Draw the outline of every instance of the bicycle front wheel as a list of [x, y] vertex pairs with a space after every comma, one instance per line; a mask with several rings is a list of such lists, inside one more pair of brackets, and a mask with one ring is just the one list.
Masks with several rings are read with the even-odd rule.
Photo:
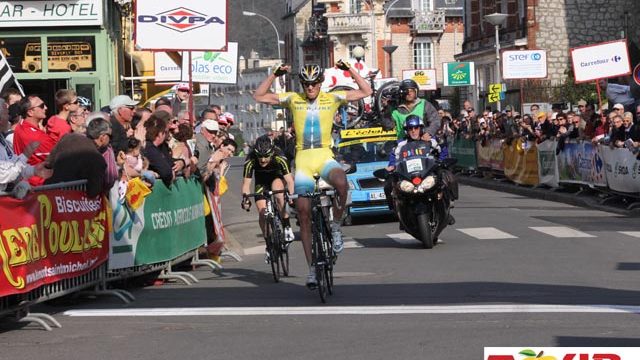
[[327, 261], [324, 250], [323, 229], [322, 230], [323, 223], [323, 219], [318, 210], [319, 209], [314, 209], [312, 219], [312, 262], [315, 266], [315, 269], [317, 285], [318, 290], [322, 303], [326, 303], [328, 292], [328, 286], [326, 269]]
[[269, 254], [271, 267], [274, 280], [277, 283], [280, 279], [280, 265], [279, 256], [280, 256], [278, 236], [278, 230], [276, 224], [275, 218], [272, 218], [267, 221], [267, 250]]

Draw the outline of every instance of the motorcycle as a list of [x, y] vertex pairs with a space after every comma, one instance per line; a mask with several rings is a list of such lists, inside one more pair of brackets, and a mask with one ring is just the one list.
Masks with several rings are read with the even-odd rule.
[[378, 169], [373, 173], [377, 178], [392, 182], [392, 194], [395, 211], [403, 228], [408, 233], [422, 242], [424, 248], [431, 249], [446, 226], [453, 223], [453, 219], [449, 214], [452, 197], [442, 178], [442, 170], [447, 169], [454, 165], [458, 160], [448, 158], [441, 161], [435, 155], [430, 143], [419, 141], [409, 142], [401, 148], [394, 171], [388, 173], [386, 169]]

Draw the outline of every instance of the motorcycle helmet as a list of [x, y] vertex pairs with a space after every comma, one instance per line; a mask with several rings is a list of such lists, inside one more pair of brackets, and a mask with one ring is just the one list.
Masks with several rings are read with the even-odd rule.
[[402, 93], [405, 94], [407, 93], [409, 89], [413, 89], [417, 92], [419, 88], [418, 84], [413, 80], [411, 79], [405, 79], [400, 82], [399, 88]]
[[300, 68], [299, 77], [301, 83], [316, 83], [324, 81], [324, 71], [319, 65], [315, 64], [308, 64], [304, 65]]
[[274, 152], [274, 146], [271, 140], [268, 136], [264, 135], [257, 138], [253, 150], [255, 157], [260, 158], [264, 158], [271, 157]]
[[420, 133], [421, 137], [424, 132], [424, 124], [420, 118], [416, 115], [409, 115], [405, 120], [404, 128], [405, 132], [405, 136], [409, 137], [409, 133], [408, 132], [410, 128], [420, 127]]

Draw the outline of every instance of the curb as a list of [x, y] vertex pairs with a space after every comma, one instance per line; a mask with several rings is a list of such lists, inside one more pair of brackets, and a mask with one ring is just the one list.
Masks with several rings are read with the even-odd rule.
[[455, 175], [460, 184], [519, 195], [550, 201], [561, 202], [571, 205], [613, 213], [630, 217], [640, 217], [640, 211], [636, 210], [627, 210], [622, 203], [618, 206], [606, 205], [600, 204], [601, 199], [593, 195], [577, 195], [573, 193], [563, 192], [560, 190], [554, 190], [542, 188], [537, 188], [515, 184], [508, 180], [489, 178], [479, 178], [458, 174]]

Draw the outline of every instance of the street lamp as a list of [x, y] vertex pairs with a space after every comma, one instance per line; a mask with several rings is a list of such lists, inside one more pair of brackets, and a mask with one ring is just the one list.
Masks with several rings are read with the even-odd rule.
[[[509, 14], [497, 13], [493, 13], [485, 16], [484, 17], [485, 20], [495, 26], [495, 36], [496, 58], [496, 68], [495, 72], [496, 76], [496, 83], [501, 84], [500, 57], [499, 28], [504, 22]], [[497, 110], [501, 112], [501, 103], [498, 98], [497, 105]]]
[[277, 39], [278, 59], [282, 59], [281, 54], [280, 48], [280, 44], [282, 44], [285, 42], [280, 40], [279, 33], [274, 23], [267, 17], [263, 15], [254, 12], [244, 11], [243, 10], [243, 15], [246, 16], [257, 16], [262, 18], [268, 21], [271, 25], [275, 31]]
[[[390, 45], [387, 45], [383, 46], [383, 50], [388, 54], [389, 58], [389, 74], [393, 73], [392, 72], [391, 65], [391, 55], [397, 48], [397, 46], [392, 45], [393, 41], [392, 40], [392, 35], [393, 33], [391, 31], [390, 36]], [[387, 16], [392, 7], [400, 0], [393, 0], [395, 1], [391, 2], [384, 14], [384, 22], [385, 24], [384, 29], [383, 40], [386, 44], [387, 20]], [[393, 50], [390, 49], [393, 47]], [[388, 76], [391, 77], [391, 75]]]
[[392, 53], [399, 47], [395, 45], [386, 45], [382, 47], [386, 54], [387, 53], [389, 56], [389, 67], [388, 74], [389, 77], [393, 77], [392, 60]]

